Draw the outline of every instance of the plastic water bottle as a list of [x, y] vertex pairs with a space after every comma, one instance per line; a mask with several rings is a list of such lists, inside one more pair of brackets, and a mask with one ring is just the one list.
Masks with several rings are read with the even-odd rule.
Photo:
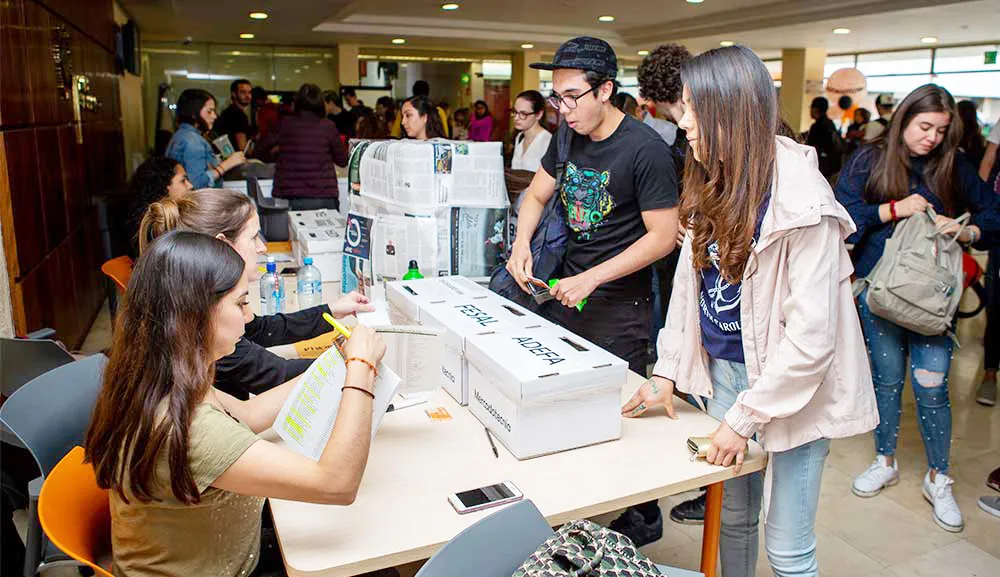
[[418, 264], [416, 260], [410, 260], [408, 266], [408, 270], [402, 278], [402, 280], [423, 279], [424, 277], [419, 270]]
[[313, 264], [313, 258], [308, 256], [303, 259], [304, 266], [300, 268], [297, 274], [297, 280], [298, 302], [300, 310], [316, 306], [322, 304], [322, 280], [320, 272]]
[[283, 280], [277, 272], [277, 265], [273, 256], [268, 256], [266, 264], [266, 272], [260, 279], [261, 315], [271, 315], [283, 312], [285, 294], [284, 293], [284, 284]]

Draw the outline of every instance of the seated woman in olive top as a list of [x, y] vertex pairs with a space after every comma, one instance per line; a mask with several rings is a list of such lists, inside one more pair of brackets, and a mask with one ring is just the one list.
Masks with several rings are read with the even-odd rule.
[[[337, 318], [374, 310], [368, 298], [355, 292], [343, 296], [330, 306], [323, 305], [292, 313], [255, 317], [248, 309], [245, 335], [239, 339], [235, 351], [219, 360], [216, 366], [216, 387], [242, 400], [249, 398], [249, 393], [258, 394], [298, 376], [310, 365], [311, 359], [284, 359], [268, 351], [266, 347], [293, 343], [328, 333], [332, 329], [321, 317], [325, 311]], [[186, 230], [214, 236], [232, 246], [244, 258], [249, 280], [258, 280], [257, 255], [266, 252], [266, 246], [261, 239], [259, 218], [254, 203], [245, 194], [227, 189], [202, 189], [185, 193], [150, 204], [140, 226], [139, 235], [140, 253], [155, 238], [171, 230]]]
[[209, 236], [191, 232], [171, 232], [154, 242], [138, 260], [120, 315], [103, 384], [85, 440], [87, 459], [93, 464], [99, 485], [109, 490], [112, 519], [113, 572], [117, 576], [200, 576], [241, 577], [253, 574], [260, 556], [261, 513], [265, 497], [347, 506], [354, 501], [369, 456], [374, 370], [386, 351], [382, 340], [372, 329], [359, 325], [346, 343], [347, 375], [335, 428], [318, 462], [256, 436], [271, 426], [296, 381], [287, 383], [243, 402], [213, 387], [215, 362], [231, 353], [242, 335], [248, 303], [248, 277], [243, 259], [230, 245]]

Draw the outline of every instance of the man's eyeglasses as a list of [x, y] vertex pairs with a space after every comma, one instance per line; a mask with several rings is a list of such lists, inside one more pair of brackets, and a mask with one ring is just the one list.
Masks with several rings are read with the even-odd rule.
[[592, 88], [578, 95], [570, 95], [562, 96], [554, 92], [547, 98], [548, 103], [558, 110], [561, 105], [565, 105], [567, 109], [572, 110], [576, 109], [578, 104], [579, 99], [593, 92], [598, 87], [592, 87]]
[[511, 116], [521, 120], [525, 120], [535, 115], [535, 112], [523, 112], [515, 110], [511, 110]]

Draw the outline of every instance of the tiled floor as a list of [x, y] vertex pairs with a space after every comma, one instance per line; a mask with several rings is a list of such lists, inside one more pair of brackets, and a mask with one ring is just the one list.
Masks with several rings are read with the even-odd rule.
[[[817, 524], [818, 548], [821, 575], [828, 577], [926, 576], [931, 577], [1000, 577], [1000, 520], [978, 509], [977, 498], [991, 491], [984, 484], [987, 473], [1000, 464], [1000, 407], [988, 408], [975, 404], [974, 393], [982, 369], [984, 315], [959, 323], [958, 336], [962, 346], [955, 353], [950, 380], [954, 424], [952, 450], [955, 493], [966, 522], [965, 531], [955, 534], [944, 532], [933, 521], [930, 507], [922, 498], [919, 486], [927, 464], [915, 420], [912, 393], [906, 393], [899, 447], [901, 482], [873, 499], [856, 498], [850, 491], [852, 479], [872, 461], [874, 448], [870, 434], [834, 442], [825, 469]], [[701, 527], [677, 525], [667, 520], [663, 539], [643, 549], [656, 562], [692, 569], [699, 567]], [[110, 322], [106, 307], [94, 326], [82, 350], [96, 353], [110, 344]], [[757, 575], [771, 575], [764, 552], [762, 535]], [[664, 512], [692, 494], [676, 496], [660, 501]], [[400, 569], [403, 577], [411, 576], [420, 565], [411, 565]], [[49, 576], [74, 575], [62, 569], [54, 569]], [[599, 518], [609, 522], [613, 514]]]

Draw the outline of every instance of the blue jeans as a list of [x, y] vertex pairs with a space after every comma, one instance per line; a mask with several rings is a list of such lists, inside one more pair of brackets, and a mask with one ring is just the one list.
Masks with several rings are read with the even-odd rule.
[[[814, 529], [824, 463], [829, 451], [830, 439], [820, 439], [787, 451], [770, 454], [771, 490], [769, 508], [765, 521], [765, 548], [775, 577], [819, 576]], [[720, 548], [722, 574], [726, 577], [754, 577], [757, 563], [759, 520], [764, 489], [764, 473], [757, 472], [724, 482], [724, 491]], [[724, 360], [710, 359], [710, 369], [715, 398], [705, 400], [708, 413], [721, 421], [729, 408], [734, 404], [739, 393], [749, 387], [745, 365]]]
[[869, 354], [880, 421], [874, 432], [877, 454], [894, 457], [897, 445], [901, 411], [901, 395], [907, 371], [907, 356], [910, 360], [909, 368], [917, 409], [918, 422], [929, 468], [948, 475], [952, 422], [951, 410], [947, 383], [952, 354], [952, 340], [948, 335], [924, 336], [913, 332], [873, 314], [866, 304], [866, 290], [858, 298], [859, 314]]

